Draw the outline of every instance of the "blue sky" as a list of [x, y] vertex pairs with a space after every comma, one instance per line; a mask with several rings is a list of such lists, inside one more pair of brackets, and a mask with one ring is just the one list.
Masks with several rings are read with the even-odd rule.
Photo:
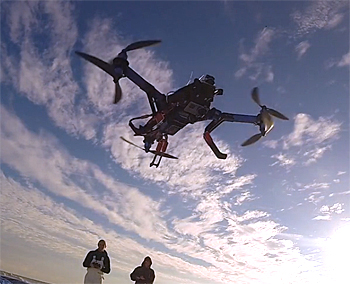
[[[113, 270], [103, 283], [130, 283], [129, 274], [147, 254], [152, 257], [157, 283], [269, 283], [346, 283], [346, 262], [350, 254], [349, 151], [349, 3], [336, 1], [266, 1], [120, 2], [1, 1], [1, 269], [52, 283], [82, 283], [85, 271], [81, 264], [88, 250], [94, 249], [100, 237], [106, 239]], [[109, 76], [74, 54], [77, 49], [108, 61], [132, 41], [161, 38], [162, 45], [129, 52], [130, 65], [164, 94], [186, 85], [193, 71], [193, 79], [205, 74], [215, 75], [217, 87], [224, 89], [224, 95], [214, 101], [213, 106], [225, 112], [257, 115], [259, 108], [249, 96], [253, 87], [259, 87], [262, 102], [288, 116], [290, 121], [275, 120], [275, 127], [269, 135], [252, 146], [242, 148], [239, 144], [259, 130], [253, 126], [226, 122], [213, 132], [214, 139], [229, 156], [226, 160], [217, 160], [201, 137], [207, 122], [192, 124], [169, 138], [169, 151], [180, 159], [163, 161], [159, 168], [149, 168], [151, 156], [123, 142], [119, 135], [141, 145], [142, 139], [134, 136], [126, 123], [130, 118], [151, 112], [144, 93], [126, 79], [120, 80], [125, 95], [118, 105], [112, 105], [114, 84]]]

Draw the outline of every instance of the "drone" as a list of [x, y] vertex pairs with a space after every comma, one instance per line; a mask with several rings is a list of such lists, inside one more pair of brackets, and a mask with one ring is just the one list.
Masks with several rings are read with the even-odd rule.
[[[200, 121], [211, 120], [204, 130], [203, 138], [216, 156], [218, 159], [226, 159], [228, 155], [221, 152], [214, 142], [210, 134], [212, 131], [225, 121], [232, 122], [249, 123], [259, 126], [259, 133], [255, 134], [240, 145], [245, 146], [253, 144], [270, 132], [274, 126], [273, 116], [283, 120], [289, 120], [286, 116], [279, 112], [266, 106], [261, 104], [259, 96], [259, 91], [257, 87], [253, 88], [251, 95], [254, 102], [261, 108], [259, 113], [255, 115], [235, 114], [223, 112], [215, 108], [210, 107], [215, 97], [219, 95], [223, 95], [223, 89], [216, 88], [215, 83], [215, 78], [210, 75], [204, 75], [193, 80], [193, 82], [171, 93], [163, 94], [131, 68], [127, 59], [128, 52], [160, 43], [160, 40], [146, 40], [132, 43], [122, 50], [115, 58], [108, 62], [102, 60], [86, 53], [75, 51], [77, 55], [97, 66], [110, 75], [113, 79], [115, 85], [114, 102], [116, 104], [120, 101], [123, 95], [119, 80], [125, 77], [130, 80], [146, 93], [152, 113], [133, 118], [129, 120], [129, 126], [133, 131], [135, 136], [143, 136], [144, 147], [140, 147], [132, 142], [120, 137], [124, 141], [146, 152], [154, 155], [153, 159], [149, 166], [158, 167], [162, 158], [178, 159], [176, 157], [166, 152], [168, 144], [168, 135], [174, 135], [188, 124], [192, 124]], [[144, 125], [135, 126], [134, 121], [148, 119]], [[155, 141], [157, 141], [156, 149], [150, 150]]]

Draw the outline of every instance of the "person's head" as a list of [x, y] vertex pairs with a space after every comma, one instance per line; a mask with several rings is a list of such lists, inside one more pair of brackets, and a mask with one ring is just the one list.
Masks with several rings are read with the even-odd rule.
[[106, 247], [106, 244], [105, 240], [101, 239], [98, 243], [98, 249], [99, 251], [103, 251]]
[[150, 268], [151, 264], [152, 266], [152, 261], [150, 257], [148, 256], [146, 256], [142, 263], [142, 266], [149, 268]]

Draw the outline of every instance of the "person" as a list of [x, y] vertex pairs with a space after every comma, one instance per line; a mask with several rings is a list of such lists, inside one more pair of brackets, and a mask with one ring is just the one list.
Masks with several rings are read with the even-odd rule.
[[105, 240], [100, 240], [98, 243], [98, 248], [89, 252], [86, 256], [83, 262], [83, 267], [87, 267], [87, 272], [84, 279], [84, 284], [102, 284], [103, 276], [104, 273], [110, 273], [110, 260], [106, 250], [106, 244]]
[[146, 256], [143, 261], [141, 265], [141, 266], [136, 267], [132, 273], [130, 275], [131, 280], [136, 282], [134, 283], [136, 284], [152, 284], [154, 281], [155, 277], [155, 273], [153, 269], [151, 269], [152, 261], [150, 257]]

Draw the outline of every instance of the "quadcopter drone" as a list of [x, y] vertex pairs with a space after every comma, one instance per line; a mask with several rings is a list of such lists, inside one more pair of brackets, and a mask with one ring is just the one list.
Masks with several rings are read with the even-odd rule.
[[[227, 155], [221, 152], [214, 142], [210, 134], [215, 129], [224, 121], [247, 123], [253, 124], [259, 127], [260, 132], [254, 135], [241, 144], [241, 146], [246, 146], [254, 143], [267, 134], [272, 130], [274, 123], [271, 116], [284, 120], [288, 120], [288, 118], [279, 112], [261, 104], [259, 96], [258, 88], [254, 88], [251, 94], [252, 98], [261, 108], [259, 115], [250, 115], [226, 113], [210, 107], [216, 95], [223, 95], [223, 90], [215, 87], [215, 78], [210, 75], [204, 75], [183, 87], [170, 94], [165, 95], [160, 92], [131, 68], [127, 59], [127, 52], [160, 43], [160, 40], [136, 41], [125, 48], [112, 60], [108, 63], [91, 55], [82, 52], [76, 51], [76, 54], [97, 66], [112, 76], [115, 86], [114, 103], [118, 103], [122, 96], [122, 92], [119, 82], [121, 78], [126, 77], [138, 86], [146, 93], [152, 113], [130, 119], [129, 125], [134, 132], [134, 136], [143, 136], [144, 147], [141, 147], [121, 137], [122, 140], [147, 152], [154, 154], [153, 160], [149, 165], [158, 167], [162, 158], [166, 158], [177, 159], [177, 157], [166, 153], [168, 142], [168, 135], [174, 135], [188, 124], [192, 124], [199, 121], [212, 120], [206, 128], [203, 135], [204, 139], [218, 159], [226, 159]], [[133, 124], [135, 120], [141, 120], [149, 118], [146, 124], [137, 127]], [[157, 145], [155, 150], [151, 150], [151, 146], [157, 140]]]

